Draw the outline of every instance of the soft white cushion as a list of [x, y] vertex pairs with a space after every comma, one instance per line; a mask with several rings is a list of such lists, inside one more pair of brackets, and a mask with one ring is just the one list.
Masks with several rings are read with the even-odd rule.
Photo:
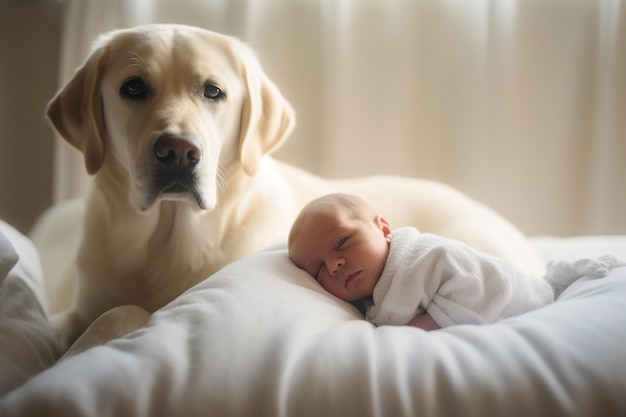
[[3, 227], [0, 227], [0, 286], [9, 272], [13, 268], [18, 260], [19, 256], [14, 247], [9, 240], [2, 231]]
[[149, 325], [126, 338], [92, 349], [55, 365], [0, 401], [0, 415], [30, 416], [35, 415], [60, 416], [106, 414], [120, 416], [316, 416], [453, 416], [458, 415], [555, 416], [625, 415], [626, 402], [626, 268], [614, 269], [606, 279], [577, 281], [552, 305], [493, 325], [452, 327], [429, 333], [411, 327], [374, 327], [361, 319], [356, 309], [324, 292], [315, 281], [292, 265], [283, 249], [257, 254], [228, 266], [153, 315]]
[[5, 222], [0, 220], [0, 396], [19, 386], [34, 375], [53, 365], [59, 350], [51, 328], [42, 309], [45, 304], [41, 269], [37, 251], [30, 240]]
[[568, 260], [569, 261], [584, 258], [597, 258], [603, 255], [612, 255], [621, 260], [626, 260], [626, 235], [589, 235], [587, 236], [576, 236], [563, 238], [550, 236], [538, 236], [531, 239], [533, 245], [542, 259], [546, 261], [554, 259]]

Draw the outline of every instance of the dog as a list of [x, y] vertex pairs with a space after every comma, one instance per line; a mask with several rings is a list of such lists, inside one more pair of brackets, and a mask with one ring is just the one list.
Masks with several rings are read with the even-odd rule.
[[83, 65], [49, 103], [46, 116], [63, 139], [83, 153], [86, 171], [93, 176], [93, 187], [87, 202], [83, 237], [77, 258], [79, 277], [74, 306], [52, 320], [66, 349], [98, 318], [100, 326], [81, 337], [83, 347], [126, 333], [146, 322], [150, 314], [230, 262], [286, 240], [291, 223], [306, 202], [329, 192], [347, 192], [359, 195], [381, 212], [394, 225], [412, 225], [421, 230], [461, 240], [480, 250], [508, 258], [527, 269], [537, 267], [537, 256], [521, 232], [496, 212], [447, 185], [427, 180], [388, 176], [335, 180], [321, 178], [269, 156], [288, 138], [295, 124], [294, 110], [262, 68], [253, 50], [237, 39], [203, 29], [183, 25], [157, 24], [112, 31], [98, 39]]

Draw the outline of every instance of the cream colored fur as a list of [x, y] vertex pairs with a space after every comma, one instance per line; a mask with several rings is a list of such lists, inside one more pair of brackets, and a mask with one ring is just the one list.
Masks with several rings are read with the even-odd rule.
[[[413, 225], [421, 230], [459, 239], [487, 252], [508, 257], [527, 269], [537, 268], [537, 258], [523, 235], [500, 215], [446, 185], [436, 182], [396, 177], [375, 177], [336, 181], [323, 179], [273, 159], [268, 154], [286, 140], [294, 125], [294, 113], [289, 103], [264, 73], [253, 52], [236, 39], [197, 28], [175, 25], [152, 25], [111, 32], [98, 40], [86, 62], [49, 104], [48, 117], [63, 138], [83, 153], [87, 171], [94, 176], [94, 187], [88, 202], [83, 238], [77, 259], [79, 276], [76, 301], [69, 311], [53, 318], [64, 343], [68, 347], [98, 316], [117, 306], [140, 306], [114, 310], [100, 327], [96, 322], [79, 341], [81, 349], [138, 328], [148, 319], [142, 308], [151, 313], [228, 263], [269, 246], [284, 242], [293, 219], [305, 203], [324, 193], [339, 191], [355, 193], [372, 203], [394, 226]], [[203, 154], [194, 170], [194, 193], [154, 194], [154, 150], [156, 140], [163, 134], [194, 135]], [[138, 99], [129, 99], [120, 89], [130, 79], [140, 79], [149, 87]], [[218, 86], [226, 96], [215, 100], [203, 95], [208, 84]]]

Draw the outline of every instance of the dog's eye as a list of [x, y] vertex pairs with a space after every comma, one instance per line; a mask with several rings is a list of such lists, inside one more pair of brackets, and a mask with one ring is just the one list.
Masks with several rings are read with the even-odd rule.
[[121, 95], [131, 99], [138, 100], [145, 99], [149, 92], [149, 89], [145, 82], [142, 78], [138, 77], [132, 77], [125, 81], [122, 85], [120, 89], [120, 93]]
[[213, 84], [207, 83], [205, 86], [204, 92], [204, 96], [209, 99], [213, 100], [217, 100], [222, 99], [225, 95], [223, 91], [218, 87]]

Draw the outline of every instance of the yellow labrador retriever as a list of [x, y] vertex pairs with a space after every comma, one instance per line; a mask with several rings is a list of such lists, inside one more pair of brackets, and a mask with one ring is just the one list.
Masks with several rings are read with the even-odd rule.
[[142, 325], [151, 313], [233, 260], [285, 240], [291, 223], [303, 205], [318, 195], [336, 191], [356, 193], [374, 205], [395, 225], [413, 225], [422, 230], [459, 239], [480, 249], [512, 259], [528, 269], [536, 267], [537, 258], [522, 234], [496, 213], [444, 184], [400, 177], [376, 177], [339, 181], [322, 179], [275, 160], [268, 155], [286, 139], [294, 126], [294, 113], [289, 103], [264, 73], [253, 51], [236, 39], [202, 29], [178, 25], [149, 25], [111, 32], [98, 40], [86, 62], [49, 104], [48, 117], [61, 136], [84, 154], [86, 170], [94, 176], [94, 186], [88, 202], [83, 239], [78, 257], [79, 280], [75, 305], [55, 321], [65, 346], [71, 345], [98, 316], [117, 306], [131, 305], [107, 314], [80, 341], [87, 346]]

